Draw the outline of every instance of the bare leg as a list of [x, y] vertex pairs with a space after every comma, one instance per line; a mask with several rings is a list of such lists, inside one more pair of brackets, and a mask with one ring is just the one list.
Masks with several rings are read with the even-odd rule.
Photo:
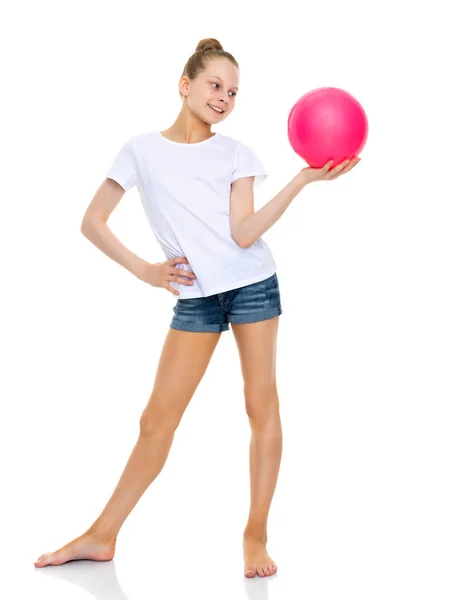
[[220, 337], [221, 333], [194, 333], [170, 329], [163, 348], [155, 379], [154, 386], [150, 399], [141, 416], [139, 437], [113, 494], [100, 515], [86, 532], [55, 552], [42, 555], [34, 564], [38, 567], [62, 564], [71, 560], [87, 559], [103, 561], [112, 559], [114, 555], [116, 539], [121, 526], [144, 492], [161, 471], [166, 461], [175, 433], [183, 414], [204, 374]]
[[245, 566], [245, 575], [248, 577], [273, 575], [278, 567], [266, 551], [267, 539], [267, 526], [269, 511], [276, 486], [282, 454], [282, 430], [279, 409], [279, 402], [276, 384], [276, 347], [279, 317], [255, 323], [234, 325], [233, 330], [239, 351], [244, 382], [245, 405], [251, 428], [250, 455], [250, 488], [251, 496], [250, 509], [243, 542]]
[[273, 409], [267, 408], [264, 414], [252, 413], [254, 417], [249, 417], [252, 431], [250, 445], [250, 467], [251, 501], [248, 521], [244, 533], [244, 549], [247, 561], [246, 570], [247, 576], [254, 576], [257, 572], [258, 576], [272, 575], [277, 569], [276, 565], [266, 552], [268, 516], [277, 481], [282, 453], [282, 430], [279, 412], [276, 406], [279, 400], [275, 389], [267, 402], [274, 405]]

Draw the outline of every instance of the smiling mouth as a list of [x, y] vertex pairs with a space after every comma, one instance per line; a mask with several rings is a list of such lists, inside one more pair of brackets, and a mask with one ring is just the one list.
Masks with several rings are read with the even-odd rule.
[[209, 104], [208, 105], [212, 110], [218, 114], [223, 114], [225, 111], [222, 109], [218, 109], [215, 107]]

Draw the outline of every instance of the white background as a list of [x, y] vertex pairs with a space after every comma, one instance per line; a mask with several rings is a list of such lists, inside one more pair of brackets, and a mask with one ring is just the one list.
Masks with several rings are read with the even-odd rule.
[[[94, 2], [24, 2], [11, 5], [2, 16], [1, 206], [2, 497], [2, 596], [13, 598], [140, 600], [145, 598], [248, 599], [443, 599], [449, 597], [449, 405], [449, 151], [448, 34], [442, 2], [274, 2]], [[33, 563], [41, 553], [57, 549], [87, 529], [108, 500], [137, 438], [139, 418], [151, 392], [155, 370], [176, 298], [165, 290], [148, 286], [103, 254], [79, 233], [82, 216], [120, 147], [131, 135], [171, 126], [181, 107], [177, 85], [186, 61], [204, 37], [214, 37], [239, 60], [241, 77], [235, 112], [216, 129], [252, 146], [271, 175], [256, 191], [256, 209], [271, 199], [305, 165], [289, 146], [286, 121], [292, 104], [309, 89], [333, 85], [351, 92], [367, 110], [370, 132], [359, 166], [338, 181], [314, 183], [299, 194], [280, 220], [263, 236], [275, 255], [283, 307], [278, 342], [278, 380], [284, 436], [282, 465], [270, 515], [268, 551], [280, 569], [269, 579], [244, 580], [241, 542], [248, 509], [248, 449], [250, 430], [245, 412], [239, 359], [231, 330], [223, 334], [208, 369], [179, 427], [166, 467], [138, 504], [120, 532], [114, 563], [76, 563], [35, 570]], [[165, 260], [146, 220], [136, 188], [130, 190], [108, 222], [120, 241], [150, 263]]]

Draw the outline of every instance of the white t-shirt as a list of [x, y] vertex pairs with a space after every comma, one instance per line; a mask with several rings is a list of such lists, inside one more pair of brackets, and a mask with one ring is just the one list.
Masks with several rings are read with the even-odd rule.
[[268, 245], [260, 238], [247, 248], [241, 248], [232, 238], [230, 224], [230, 184], [240, 177], [255, 176], [255, 186], [268, 177], [260, 161], [251, 148], [228, 136], [217, 133], [206, 140], [191, 144], [176, 142], [167, 139], [157, 130], [133, 136], [121, 147], [106, 176], [116, 181], [127, 191], [136, 185], [149, 223], [167, 259], [184, 255], [189, 264], [180, 263], [177, 267], [195, 273], [196, 279], [193, 286], [171, 281], [171, 287], [180, 291], [178, 298], [205, 297], [264, 280], [276, 272], [276, 264]]

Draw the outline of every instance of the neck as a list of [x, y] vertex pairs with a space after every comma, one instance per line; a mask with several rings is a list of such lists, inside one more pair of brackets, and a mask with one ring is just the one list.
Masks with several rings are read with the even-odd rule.
[[183, 108], [175, 121], [168, 129], [161, 133], [174, 141], [185, 143], [195, 143], [203, 141], [215, 135], [211, 130], [211, 125], [199, 119], [189, 111], [185, 110], [183, 106]]

